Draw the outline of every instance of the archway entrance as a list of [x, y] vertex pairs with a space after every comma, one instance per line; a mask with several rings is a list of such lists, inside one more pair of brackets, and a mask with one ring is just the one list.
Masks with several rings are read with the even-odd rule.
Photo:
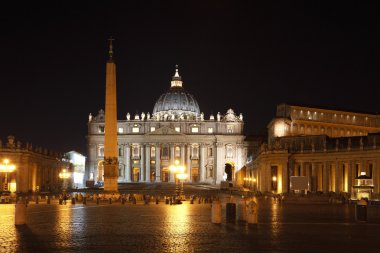
[[134, 169], [133, 167], [133, 173], [132, 178], [133, 182], [138, 182], [140, 179], [140, 168], [135, 167]]
[[193, 183], [199, 182], [199, 169], [197, 168], [192, 168], [191, 171], [191, 179]]
[[224, 173], [225, 171], [227, 178], [226, 176], [226, 181], [232, 181], [233, 179], [234, 168], [232, 164], [228, 163], [225, 164], [225, 169]]
[[100, 161], [98, 161], [97, 170], [97, 182], [103, 182], [104, 180], [104, 164], [103, 166], [104, 161], [102, 160]]
[[164, 182], [169, 182], [169, 171], [168, 167], [164, 167], [162, 170], [161, 181]]

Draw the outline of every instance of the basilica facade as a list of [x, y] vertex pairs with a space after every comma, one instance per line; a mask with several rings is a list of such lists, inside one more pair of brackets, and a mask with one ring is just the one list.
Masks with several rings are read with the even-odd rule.
[[268, 125], [268, 140], [259, 149], [254, 158], [246, 164], [245, 169], [244, 185], [260, 192], [284, 193], [302, 191], [347, 194], [353, 199], [368, 198], [380, 198], [380, 115], [292, 105], [282, 104], [277, 107], [277, 114]]
[[[195, 97], [184, 89], [182, 80], [177, 67], [171, 81], [169, 90], [161, 95], [155, 103], [152, 113], [148, 112], [134, 115], [127, 113], [125, 118], [117, 121], [118, 163], [119, 163], [118, 182], [174, 182], [175, 173], [169, 170], [170, 166], [178, 163], [185, 167], [185, 171], [188, 177], [186, 181], [213, 184], [219, 184], [222, 180], [234, 181], [236, 172], [246, 163], [247, 149], [244, 141], [245, 137], [243, 131], [244, 123], [242, 114], [237, 115], [231, 108], [224, 114], [219, 112], [215, 115], [211, 115], [207, 118], [201, 110]], [[105, 113], [101, 109], [96, 116], [89, 115], [87, 140], [88, 146], [88, 157], [86, 169], [86, 179], [100, 182], [104, 181], [104, 143]]]

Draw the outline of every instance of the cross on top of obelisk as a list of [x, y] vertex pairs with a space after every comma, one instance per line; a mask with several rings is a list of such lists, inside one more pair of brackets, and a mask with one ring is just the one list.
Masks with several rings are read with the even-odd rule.
[[111, 36], [110, 37], [108, 40], [109, 42], [109, 60], [113, 61], [112, 60], [113, 56], [113, 46], [112, 41], [116, 40]]

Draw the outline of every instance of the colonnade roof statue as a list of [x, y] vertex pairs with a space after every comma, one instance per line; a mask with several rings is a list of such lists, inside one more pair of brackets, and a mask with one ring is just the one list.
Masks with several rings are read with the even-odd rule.
[[182, 83], [181, 77], [178, 72], [178, 65], [176, 65], [176, 70], [171, 82], [171, 86], [169, 90], [165, 93], [160, 96], [155, 105], [153, 111], [153, 117], [157, 119], [167, 118], [172, 119], [192, 119], [196, 117], [200, 114], [199, 106], [194, 96], [184, 90]]

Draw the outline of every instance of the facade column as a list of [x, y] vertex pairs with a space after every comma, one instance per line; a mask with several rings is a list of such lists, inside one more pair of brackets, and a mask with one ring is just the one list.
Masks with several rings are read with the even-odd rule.
[[223, 181], [224, 172], [225, 168], [223, 162], [224, 158], [223, 153], [223, 147], [224, 147], [223, 143], [216, 143], [217, 148], [216, 157], [216, 164], [214, 164], [214, 168], [216, 171], [216, 183], [219, 184], [220, 184], [221, 181]]
[[155, 182], [161, 182], [161, 178], [160, 174], [161, 170], [160, 159], [160, 147], [158, 143], [157, 143], [155, 148], [156, 154], [155, 153], [156, 157], [155, 156], [156, 160], [156, 174], [155, 172], [156, 177]]
[[[170, 166], [174, 165], [175, 164], [174, 153], [174, 144], [170, 144]], [[175, 182], [175, 174], [174, 172], [169, 170], [169, 176], [170, 174], [169, 181], [171, 182]]]
[[140, 148], [141, 152], [140, 151], [141, 156], [140, 163], [140, 181], [143, 182], [145, 181], [145, 155], [144, 144], [141, 144]]
[[150, 182], [151, 181], [150, 178], [151, 175], [150, 170], [150, 162], [151, 164], [150, 159], [151, 155], [150, 144], [146, 144], [145, 147], [145, 154], [146, 152], [145, 158], [146, 156], [145, 172], [146, 182]]
[[181, 157], [181, 165], [184, 166], [185, 166], [186, 162], [185, 164], [185, 145], [183, 144], [181, 144], [181, 155], [180, 153]]
[[126, 180], [127, 182], [131, 182], [131, 155], [130, 150], [131, 152], [131, 148], [130, 144], [128, 144], [125, 146], [126, 158]]
[[323, 163], [323, 186], [322, 184], [323, 189], [323, 193], [328, 193], [329, 188], [328, 187], [328, 181], [329, 183], [328, 176], [328, 170], [327, 166], [328, 164], [325, 160]]
[[205, 144], [201, 143], [200, 148], [200, 164], [199, 168], [200, 178], [200, 182], [204, 182], [205, 178]]
[[192, 181], [191, 174], [191, 151], [190, 153], [191, 149], [191, 144], [188, 143], [187, 146], [186, 158], [186, 162], [188, 177], [189, 181]]

